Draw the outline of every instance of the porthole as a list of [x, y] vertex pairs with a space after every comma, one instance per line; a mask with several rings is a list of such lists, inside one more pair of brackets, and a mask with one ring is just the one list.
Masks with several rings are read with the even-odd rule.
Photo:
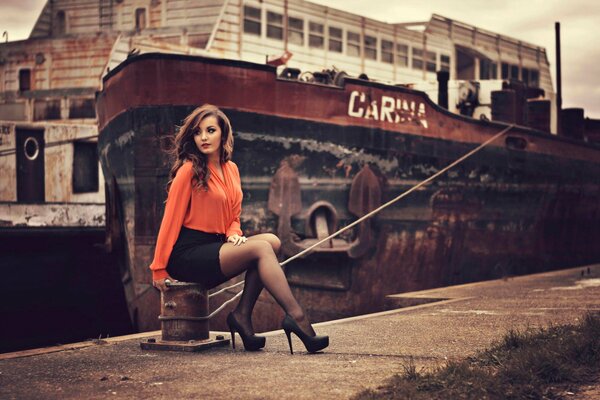
[[39, 143], [37, 139], [34, 137], [29, 137], [25, 140], [24, 145], [24, 153], [27, 159], [32, 160], [36, 160], [39, 155], [40, 149]]

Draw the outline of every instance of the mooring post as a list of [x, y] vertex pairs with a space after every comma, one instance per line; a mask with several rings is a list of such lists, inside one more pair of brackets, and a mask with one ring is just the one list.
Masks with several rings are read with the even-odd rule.
[[209, 305], [207, 291], [197, 284], [184, 282], [175, 282], [168, 285], [170, 290], [161, 292], [161, 314], [158, 319], [161, 321], [162, 339], [165, 340], [185, 341], [194, 340], [203, 340], [209, 338], [209, 319], [204, 319], [208, 314]]
[[161, 323], [162, 339], [158, 341], [151, 339], [141, 343], [142, 350], [150, 350], [198, 351], [205, 348], [228, 344], [230, 340], [221, 335], [211, 337], [209, 329], [209, 299], [207, 290], [198, 284], [194, 283], [176, 281], [167, 284], [169, 290], [161, 291], [161, 315], [158, 317]]

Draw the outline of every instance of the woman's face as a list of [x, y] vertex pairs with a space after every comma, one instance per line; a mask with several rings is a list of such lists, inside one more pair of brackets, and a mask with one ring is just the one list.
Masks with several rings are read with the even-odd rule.
[[218, 157], [220, 156], [221, 144], [221, 137], [222, 133], [216, 117], [211, 115], [206, 117], [200, 122], [197, 133], [194, 136], [194, 141], [200, 152], [209, 158]]

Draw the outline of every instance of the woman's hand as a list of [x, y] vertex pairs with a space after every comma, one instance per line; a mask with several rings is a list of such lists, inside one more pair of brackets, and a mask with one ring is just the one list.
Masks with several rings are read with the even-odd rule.
[[165, 279], [155, 280], [153, 282], [153, 286], [158, 289], [162, 292], [168, 291], [169, 289], [168, 284], [172, 283], [170, 282], [174, 282], [177, 281], [171, 278], [163, 278]]
[[242, 236], [235, 234], [233, 235], [232, 235], [227, 238], [227, 242], [234, 244], [236, 246], [238, 246], [244, 243], [248, 240], [245, 236]]

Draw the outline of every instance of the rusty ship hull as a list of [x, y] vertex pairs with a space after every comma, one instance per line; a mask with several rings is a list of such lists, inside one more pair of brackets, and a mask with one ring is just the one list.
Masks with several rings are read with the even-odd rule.
[[[242, 226], [246, 235], [272, 231], [282, 238], [282, 260], [292, 255], [415, 185], [506, 128], [505, 124], [476, 120], [452, 114], [434, 104], [423, 92], [351, 78], [336, 86], [278, 78], [273, 67], [239, 61], [163, 54], [146, 54], [128, 59], [105, 77], [97, 101], [100, 161], [107, 184], [107, 246], [118, 258], [131, 316], [139, 331], [157, 328], [158, 294], [151, 286], [150, 264], [166, 196], [169, 162], [161, 149], [185, 116], [199, 104], [212, 103], [223, 109], [232, 120], [235, 134], [234, 160], [240, 168], [244, 195]], [[390, 294], [591, 263], [600, 261], [600, 183], [600, 147], [518, 126], [492, 144], [431, 183], [305, 257], [293, 261], [285, 269], [293, 290], [314, 321], [360, 314], [385, 308]], [[282, 316], [267, 295], [259, 302], [257, 330], [274, 329]], [[221, 315], [211, 322], [211, 329], [225, 328]]]

